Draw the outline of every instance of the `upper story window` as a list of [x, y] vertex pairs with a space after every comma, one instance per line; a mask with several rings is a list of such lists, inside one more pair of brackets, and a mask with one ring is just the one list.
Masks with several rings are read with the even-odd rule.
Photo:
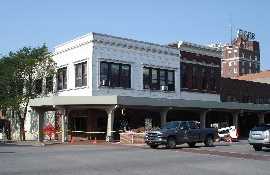
[[192, 68], [192, 87], [193, 89], [197, 89], [198, 87], [198, 80], [199, 82], [198, 71], [196, 66], [195, 64]]
[[175, 89], [175, 80], [174, 71], [170, 70], [147, 67], [144, 67], [143, 70], [143, 87], [144, 89], [159, 90], [163, 90], [174, 91]]
[[235, 74], [238, 73], [236, 66], [233, 70], [233, 71]]
[[117, 87], [130, 88], [131, 86], [131, 66], [128, 64], [117, 63], [102, 61], [100, 64], [100, 84], [103, 86]]
[[207, 77], [208, 79], [206, 69], [207, 68], [203, 67], [201, 69], [201, 81], [202, 79], [201, 84], [202, 89], [207, 89], [208, 85]]
[[183, 63], [181, 66], [181, 88], [186, 88], [187, 86], [187, 80], [188, 78], [187, 73], [187, 69], [186, 71], [187, 68], [185, 64]]
[[174, 71], [168, 71], [167, 74], [167, 82], [168, 90], [173, 91], [175, 90], [175, 82]]
[[79, 87], [86, 86], [87, 84], [87, 62], [81, 62], [83, 63], [76, 64], [75, 67], [75, 87]]
[[63, 68], [61, 68], [57, 70], [57, 90], [60, 90], [67, 89], [67, 68], [65, 67]]
[[234, 52], [234, 57], [238, 57], [239, 55], [236, 49]]
[[158, 78], [160, 78], [158, 74], [159, 72], [159, 70], [157, 69], [151, 69], [151, 73], [152, 71], [151, 75], [151, 79], [150, 84], [151, 84], [150, 88], [154, 90], [159, 90], [160, 88]]
[[212, 91], [216, 91], [217, 90], [217, 86], [216, 77], [215, 79], [216, 75], [215, 77], [216, 72], [215, 68], [211, 68], [210, 70], [209, 85], [209, 89]]

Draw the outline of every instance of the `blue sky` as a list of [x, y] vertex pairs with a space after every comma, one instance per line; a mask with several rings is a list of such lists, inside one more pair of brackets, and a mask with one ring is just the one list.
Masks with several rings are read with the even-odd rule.
[[92, 31], [102, 33], [163, 44], [179, 40], [183, 40], [203, 44], [208, 44], [214, 42], [230, 42], [230, 24], [232, 23], [234, 31], [232, 35], [236, 35], [236, 30], [240, 28], [256, 33], [256, 39], [260, 41], [261, 51], [261, 66], [263, 70], [270, 69], [270, 22], [270, 1], [266, 0], [254, 1], [256, 0], [185, 0], [132, 0], [74, 0], [4, 0], [0, 2], [0, 54], [4, 55], [10, 51], [14, 51], [24, 46], [37, 46], [45, 42], [51, 50], [56, 45], [76, 37]]

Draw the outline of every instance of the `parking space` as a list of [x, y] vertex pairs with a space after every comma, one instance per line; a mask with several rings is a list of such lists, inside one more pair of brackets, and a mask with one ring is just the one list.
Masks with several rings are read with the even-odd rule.
[[265, 148], [261, 151], [255, 151], [251, 145], [249, 145], [247, 140], [241, 140], [241, 141], [237, 143], [238, 142], [234, 143], [230, 144], [231, 143], [216, 144], [216, 147], [212, 148], [207, 148], [209, 149], [221, 151], [223, 151], [235, 153], [249, 154], [260, 155], [270, 156], [270, 150], [269, 148]]
[[[265, 148], [264, 147], [262, 151], [255, 151], [251, 145], [249, 145], [247, 140], [241, 140], [238, 142], [231, 142], [233, 143], [225, 142], [216, 142], [214, 147], [205, 147], [204, 143], [200, 143], [196, 144], [196, 146], [197, 147], [191, 148], [186, 144], [180, 145], [175, 149], [171, 149], [171, 151], [182, 152], [187, 152], [201, 154], [205, 154], [212, 155], [229, 157], [234, 158], [253, 159], [256, 160], [270, 160], [270, 150], [269, 148]], [[165, 149], [165, 147], [159, 147], [159, 151]], [[145, 147], [149, 148], [146, 146], [145, 146]]]
[[199, 144], [194, 148], [190, 148], [186, 145], [181, 145], [175, 149], [152, 149], [144, 145], [130, 145], [108, 144], [91, 144], [86, 145], [62, 144], [39, 147], [28, 146], [8, 145], [0, 145], [0, 174], [25, 174], [29, 175], [34, 174], [92, 174], [90, 175], [105, 174], [117, 175], [126, 174], [144, 174], [149, 175], [153, 174], [157, 175], [170, 174], [203, 174], [207, 175], [222, 174], [267, 174], [270, 170], [269, 165], [269, 160], [270, 152], [266, 151], [258, 152], [253, 151], [246, 142], [241, 142], [232, 144], [224, 143], [219, 143], [214, 147], [208, 148]]

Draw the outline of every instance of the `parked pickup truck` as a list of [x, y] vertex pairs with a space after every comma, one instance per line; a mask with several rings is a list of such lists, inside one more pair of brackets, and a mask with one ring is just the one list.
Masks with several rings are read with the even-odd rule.
[[248, 140], [250, 145], [252, 145], [255, 151], [261, 151], [262, 149], [262, 147], [266, 147], [270, 148], [270, 124], [263, 124], [256, 126], [253, 128], [251, 130], [249, 134], [249, 138]]
[[151, 147], [152, 148], [156, 148], [160, 145], [164, 145], [168, 148], [175, 148], [177, 144], [182, 144], [187, 143], [190, 147], [194, 147], [196, 143], [201, 142], [205, 142], [203, 143], [207, 146], [212, 146], [218, 135], [217, 129], [213, 128], [208, 128], [200, 129], [199, 123], [195, 121], [173, 121], [167, 123], [158, 130], [156, 131], [150, 131], [146, 133], [145, 138], [145, 143]]

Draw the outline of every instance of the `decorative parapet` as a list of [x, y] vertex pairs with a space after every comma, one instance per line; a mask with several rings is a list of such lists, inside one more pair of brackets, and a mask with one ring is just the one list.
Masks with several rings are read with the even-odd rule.
[[94, 43], [96, 43], [106, 45], [123, 48], [133, 50], [145, 52], [149, 52], [157, 54], [161, 54], [175, 56], [179, 56], [179, 52], [177, 49], [169, 47], [169, 46], [153, 43], [141, 41], [125, 38], [112, 36], [110, 35], [105, 34], [93, 33]]
[[92, 42], [93, 38], [92, 34], [90, 33], [87, 34], [82, 36], [81, 36], [69, 41], [63, 43], [54, 47], [54, 53], [52, 54], [53, 56], [56, 55], [63, 53], [76, 48], [80, 47], [84, 45], [86, 45]]
[[170, 46], [163, 45], [147, 42], [141, 41], [125, 38], [113, 36], [105, 34], [95, 33], [93, 32], [74, 39], [59, 45], [55, 47], [55, 52], [52, 54], [55, 55], [74, 49], [90, 43], [93, 42], [91, 43], [101, 44], [105, 46], [109, 46], [128, 49], [137, 51], [146, 52], [150, 52], [155, 54], [159, 54], [175, 56], [179, 56], [179, 54], [180, 54], [178, 49], [169, 47]]
[[203, 45], [192, 43], [184, 41], [179, 41], [178, 44], [178, 48], [182, 51], [192, 52], [193, 53], [205, 55], [213, 57], [217, 57], [221, 59], [222, 59], [222, 50], [215, 48]]

